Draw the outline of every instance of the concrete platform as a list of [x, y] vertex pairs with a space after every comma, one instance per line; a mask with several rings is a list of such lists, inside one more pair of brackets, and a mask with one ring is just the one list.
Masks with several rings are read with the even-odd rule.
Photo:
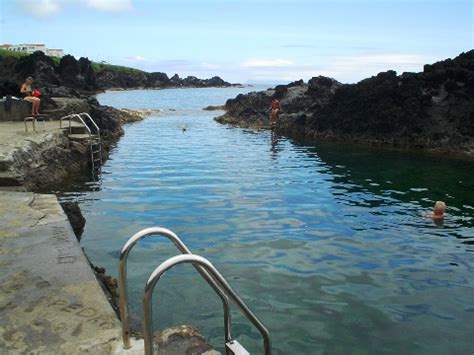
[[[68, 220], [54, 195], [25, 192], [14, 192], [0, 191], [0, 354], [96, 354], [133, 355], [144, 354], [143, 339], [132, 339], [132, 349], [123, 350], [120, 323], [93, 273], [73, 232]], [[206, 341], [195, 327], [183, 325], [154, 333], [155, 355], [180, 355], [185, 354], [220, 355]]]
[[[22, 149], [32, 144], [40, 144], [45, 141], [51, 139], [52, 135], [58, 134], [62, 134], [68, 125], [68, 122], [63, 122], [63, 129], [60, 130], [59, 125], [59, 121], [45, 121], [43, 126], [43, 122], [37, 122], [36, 127], [36, 132], [33, 131], [31, 122], [28, 122], [28, 132], [25, 131], [25, 126], [24, 122], [12, 121], [0, 122], [0, 162], [12, 154], [12, 152], [18, 149]], [[81, 123], [75, 122], [71, 122], [72, 127], [82, 127]]]
[[72, 229], [55, 196], [21, 192], [0, 192], [0, 291], [0, 353], [69, 354], [87, 353], [96, 354], [114, 353], [121, 347], [120, 324], [90, 268], [86, 259], [73, 233]]
[[[25, 131], [25, 126], [24, 122], [12, 122], [0, 122], [0, 190], [5, 186], [19, 186], [23, 185], [23, 181], [26, 170], [38, 168], [45, 164], [43, 157], [45, 151], [52, 150], [58, 147], [68, 147], [68, 140], [65, 132], [67, 128], [59, 129], [59, 121], [36, 122], [36, 132], [32, 130], [32, 123], [28, 122], [28, 132]], [[72, 122], [71, 126], [76, 127], [82, 127], [80, 123]], [[63, 122], [64, 126], [68, 126], [68, 122]]]

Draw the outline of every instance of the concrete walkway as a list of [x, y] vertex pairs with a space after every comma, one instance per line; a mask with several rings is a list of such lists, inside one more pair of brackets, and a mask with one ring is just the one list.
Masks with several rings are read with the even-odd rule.
[[[123, 350], [121, 334], [121, 325], [94, 275], [65, 215], [55, 195], [29, 193], [0, 191], [0, 354], [95, 354], [134, 355], [143, 354], [144, 350], [143, 340], [132, 339], [132, 349]], [[163, 330], [154, 334], [155, 354], [164, 355], [200, 354], [205, 355], [220, 355], [205, 340], [196, 328], [189, 326], [180, 326]]]
[[[32, 128], [32, 123], [28, 121], [28, 132], [25, 131], [25, 126], [24, 122], [15, 122], [11, 121], [9, 122], [0, 122], [0, 160], [7, 158], [17, 149], [21, 149], [32, 144], [40, 144], [45, 141], [50, 140], [54, 135], [61, 134], [69, 124], [67, 121], [63, 122], [63, 129], [59, 130], [59, 121], [54, 121], [36, 122], [36, 133]], [[80, 127], [82, 124], [75, 122], [71, 122], [71, 125], [75, 127]]]
[[73, 233], [72, 229], [55, 196], [30, 193], [8, 192], [0, 192], [0, 285], [0, 353], [67, 354], [89, 353], [94, 354], [113, 353], [120, 344], [120, 324], [90, 268], [86, 259]]

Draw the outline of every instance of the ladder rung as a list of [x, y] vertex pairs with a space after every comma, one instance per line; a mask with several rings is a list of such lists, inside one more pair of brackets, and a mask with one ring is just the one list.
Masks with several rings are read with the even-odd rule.
[[236, 340], [232, 340], [226, 343], [226, 348], [230, 351], [232, 355], [249, 355], [250, 353]]

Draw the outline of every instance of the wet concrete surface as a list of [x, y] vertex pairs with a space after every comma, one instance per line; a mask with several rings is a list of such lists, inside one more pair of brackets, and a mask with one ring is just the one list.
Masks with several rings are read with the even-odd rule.
[[0, 192], [0, 282], [2, 286], [0, 290], [0, 353], [62, 353], [66, 354], [79, 353], [112, 353], [121, 342], [120, 333], [120, 324], [97, 281], [55, 196], [30, 193], [12, 192]]

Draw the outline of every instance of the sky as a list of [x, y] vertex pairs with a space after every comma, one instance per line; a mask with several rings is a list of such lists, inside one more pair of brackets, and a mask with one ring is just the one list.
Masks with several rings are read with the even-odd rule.
[[189, 75], [206, 78], [218, 75], [227, 81], [244, 83], [271, 82], [286, 82], [322, 75], [332, 77], [344, 83], [353, 83], [386, 70], [407, 71], [422, 71], [424, 64], [455, 57], [462, 52], [474, 49], [474, 0], [0, 0], [0, 44], [42, 43], [51, 48], [60, 48], [78, 58], [83, 56], [93, 60], [129, 66], [147, 71], [165, 72], [170, 76], [177, 72], [181, 77]]

